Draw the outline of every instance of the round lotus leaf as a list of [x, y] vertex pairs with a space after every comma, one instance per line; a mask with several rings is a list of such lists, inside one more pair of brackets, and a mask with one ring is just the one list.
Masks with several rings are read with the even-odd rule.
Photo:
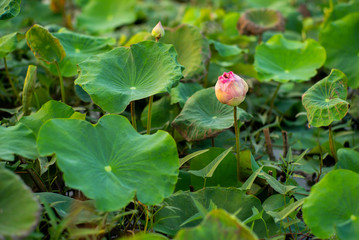
[[58, 101], [52, 100], [51, 100], [47, 102], [35, 113], [30, 115], [31, 116], [26, 116], [20, 119], [20, 123], [24, 124], [25, 125], [32, 130], [36, 134], [37, 134], [40, 128], [47, 120], [55, 118], [69, 118], [73, 115], [75, 111], [69, 106], [64, 103]]
[[30, 188], [25, 185], [21, 178], [12, 172], [4, 168], [0, 168], [0, 239], [19, 239], [27, 236], [34, 230], [39, 220], [41, 212], [41, 208], [38, 202], [33, 195]]
[[[110, 45], [115, 45], [115, 39], [113, 38], [95, 37], [76, 33], [70, 32], [61, 32], [52, 34], [61, 41], [60, 42], [64, 48], [66, 55], [64, 59], [59, 63], [61, 74], [66, 77], [76, 76], [77, 72], [77, 64], [92, 56], [97, 54], [106, 52], [113, 49]], [[50, 69], [52, 73], [57, 74], [57, 70], [54, 65], [50, 65]]]
[[91, 96], [92, 100], [104, 110], [111, 113], [120, 113], [124, 111], [128, 104], [132, 101], [148, 97], [158, 93], [168, 91], [177, 84], [182, 77], [182, 67], [176, 60], [177, 55], [175, 49], [171, 45], [149, 41], [145, 41], [131, 46], [130, 48], [124, 47], [120, 47], [106, 53], [97, 55], [90, 58], [79, 64], [80, 70], [80, 74], [78, 79], [74, 82], [79, 85]]
[[359, 2], [354, 0], [354, 1], [343, 2], [339, 2], [334, 5], [334, 8], [330, 9], [330, 11], [325, 12], [325, 20], [324, 24], [326, 24], [329, 22], [337, 20], [342, 18], [350, 14], [350, 13], [359, 12]]
[[[209, 88], [198, 91], [188, 99], [179, 115], [175, 119], [172, 124], [181, 135], [188, 141], [194, 141], [201, 140], [218, 135], [219, 133], [232, 126], [234, 121], [233, 107], [220, 103], [216, 97], [214, 88]], [[251, 115], [246, 112], [243, 109], [237, 108], [237, 120], [246, 121], [250, 119]]]
[[208, 40], [201, 34], [200, 29], [194, 26], [186, 25], [180, 25], [179, 27], [172, 29], [167, 30], [165, 34], [160, 41], [165, 43], [172, 44], [175, 48], [177, 52], [178, 56], [178, 62], [185, 67], [183, 73], [185, 80], [198, 80], [205, 76], [206, 70], [206, 64], [209, 60], [210, 56], [210, 50]]
[[19, 42], [24, 39], [24, 35], [20, 33], [15, 32], [4, 36], [0, 38], [0, 58], [4, 58], [5, 57], [10, 53], [16, 49]]
[[179, 163], [177, 152], [176, 143], [167, 132], [160, 131], [152, 135], [139, 135], [125, 117], [116, 115], [106, 115], [100, 119], [96, 126], [86, 121], [75, 119], [53, 119], [46, 122], [41, 128], [38, 135], [38, 148], [41, 155], [46, 156], [56, 154], [58, 166], [64, 173], [64, 180], [70, 187], [81, 190], [86, 196], [96, 201], [96, 206], [99, 210], [108, 211], [118, 210], [126, 206], [136, 194], [138, 200], [145, 204], [150, 205], [158, 204], [172, 193], [177, 180]]
[[327, 126], [334, 121], [340, 120], [347, 114], [349, 106], [348, 102], [346, 102], [347, 94], [347, 77], [340, 71], [335, 69], [331, 71], [330, 75], [316, 83], [303, 94], [302, 98], [302, 102], [307, 112], [307, 116], [308, 120], [310, 126], [319, 127], [323, 126]]
[[0, 159], [9, 161], [13, 161], [15, 159], [14, 156], [15, 154], [29, 159], [36, 159], [38, 156], [36, 145], [36, 138], [34, 134], [31, 129], [20, 123], [15, 126], [5, 127], [0, 126]]
[[136, 11], [135, 13], [136, 0], [100, 0], [102, 1], [94, 0], [89, 0], [88, 2], [77, 17], [77, 24], [79, 28], [85, 29], [91, 32], [108, 32], [112, 31], [117, 27], [127, 24], [132, 23], [136, 20]]
[[38, 58], [44, 61], [49, 64], [55, 62], [60, 62], [66, 55], [65, 51], [59, 40], [52, 35], [48, 30], [41, 26], [36, 24], [27, 31], [26, 36], [27, 43], [34, 55]]
[[359, 153], [356, 151], [352, 149], [346, 148], [342, 148], [337, 151], [338, 161], [336, 165], [336, 168], [339, 169], [347, 169], [355, 172], [359, 174]]
[[201, 224], [195, 228], [185, 229], [180, 230], [174, 239], [178, 240], [197, 239], [217, 240], [218, 239], [234, 239], [256, 240], [258, 239], [255, 233], [254, 233], [243, 223], [238, 220], [235, 216], [231, 215], [222, 209], [216, 209], [209, 212]]
[[255, 60], [254, 64], [255, 68], [258, 73], [258, 77], [260, 81], [268, 81], [272, 80], [283, 83], [290, 81], [294, 81], [298, 82], [302, 81], [306, 81], [317, 74], [316, 69], [320, 68], [324, 63], [326, 58], [326, 53], [324, 48], [319, 43], [312, 39], [308, 39], [304, 42], [295, 41], [286, 39], [281, 35], [275, 35], [266, 42], [256, 47]]
[[284, 31], [285, 25], [284, 19], [281, 13], [277, 11], [270, 9], [262, 8], [257, 9], [251, 9], [244, 12], [241, 16], [238, 22], [238, 29], [241, 34], [246, 34], [259, 35], [263, 34], [263, 32], [271, 30], [276, 31]]
[[0, 3], [0, 20], [3, 20], [10, 19], [17, 16], [19, 14], [20, 10], [20, 6], [21, 0], [2, 0]]
[[323, 28], [321, 30], [319, 36], [319, 40], [320, 42], [326, 50], [327, 54], [327, 59], [325, 66], [329, 68], [338, 68], [346, 74], [348, 78], [348, 86], [354, 88], [359, 87], [359, 31], [358, 33], [359, 25], [359, 12], [348, 15], [336, 21], [330, 22]]
[[[331, 171], [318, 183], [312, 187], [309, 197], [304, 200], [303, 209], [303, 217], [304, 221], [308, 226], [316, 237], [324, 239], [329, 238], [336, 233], [339, 238], [344, 240], [349, 239], [358, 239], [359, 235], [356, 229], [359, 229], [359, 221], [357, 220], [359, 217], [359, 174], [356, 173], [349, 170], [340, 169]], [[354, 224], [353, 228], [347, 228], [348, 231], [343, 233], [335, 230], [347, 227]], [[345, 237], [350, 235], [350, 238]]]

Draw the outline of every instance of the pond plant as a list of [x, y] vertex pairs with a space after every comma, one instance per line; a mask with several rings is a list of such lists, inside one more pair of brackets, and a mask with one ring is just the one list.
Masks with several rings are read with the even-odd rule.
[[193, 239], [286, 240], [322, 239], [359, 240], [359, 37], [359, 2], [352, 0], [343, 1], [329, 0], [316, 1], [248, 0], [239, 1], [137, 0], [2, 0], [0, 4], [0, 166], [0, 239]]

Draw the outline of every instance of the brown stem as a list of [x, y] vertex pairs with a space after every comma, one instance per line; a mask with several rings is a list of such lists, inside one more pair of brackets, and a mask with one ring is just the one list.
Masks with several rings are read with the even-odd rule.
[[266, 147], [266, 151], [271, 161], [275, 161], [276, 160], [274, 154], [273, 155], [272, 141], [271, 143], [269, 128], [264, 128], [263, 131], [265, 137]]
[[136, 122], [135, 109], [135, 105], [134, 101], [131, 101], [130, 103], [131, 115], [131, 119], [132, 125], [137, 131]]
[[274, 105], [275, 100], [280, 88], [281, 84], [282, 83], [278, 83], [277, 87], [270, 101], [270, 108], [268, 112], [267, 121], [268, 124], [270, 121], [270, 119]]

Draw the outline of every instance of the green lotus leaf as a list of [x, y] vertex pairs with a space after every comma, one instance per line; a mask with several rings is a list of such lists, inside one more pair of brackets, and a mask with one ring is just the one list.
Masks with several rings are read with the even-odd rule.
[[268, 81], [272, 80], [283, 83], [290, 81], [295, 81], [297, 82], [306, 81], [317, 74], [316, 69], [320, 68], [324, 63], [326, 58], [326, 53], [324, 48], [319, 43], [312, 39], [308, 39], [304, 42], [295, 41], [286, 39], [281, 35], [275, 35], [268, 40], [268, 41], [257, 46], [255, 56], [254, 66], [258, 73], [258, 77], [260, 81]]
[[177, 62], [175, 49], [171, 45], [147, 41], [132, 45], [130, 48], [122, 47], [116, 48], [112, 51], [94, 56], [79, 64], [80, 70], [80, 74], [78, 79], [74, 82], [81, 86], [91, 97], [94, 102], [107, 112], [114, 113], [120, 113], [125, 110], [128, 104], [132, 101], [148, 97], [152, 95], [170, 90], [182, 77], [182, 66]]
[[93, 125], [86, 121], [74, 119], [53, 119], [46, 122], [41, 128], [38, 135], [38, 145], [39, 153], [44, 156], [56, 154], [58, 166], [64, 173], [64, 180], [70, 187], [81, 190], [86, 196], [96, 201], [96, 207], [103, 211], [113, 211], [125, 207], [133, 198], [136, 194], [138, 200], [145, 204], [150, 205], [158, 204], [172, 193], [177, 179], [179, 162], [175, 140], [166, 132], [160, 131], [152, 135], [141, 135], [135, 131], [128, 120], [124, 116], [112, 115], [106, 115], [100, 119], [97, 124]]
[[358, 31], [359, 25], [359, 12], [348, 15], [336, 21], [330, 22], [323, 28], [321, 30], [319, 36], [319, 40], [320, 42], [326, 50], [327, 54], [327, 60], [325, 66], [329, 68], [338, 68], [346, 74], [348, 78], [348, 86], [354, 88], [359, 87], [359, 41], [357, 41], [359, 35]]
[[[176, 234], [182, 227], [194, 227], [200, 223], [200, 219], [194, 219], [194, 221], [187, 221], [198, 213], [198, 210], [194, 201], [195, 200], [199, 202], [205, 209], [208, 209], [211, 203], [220, 208], [224, 209], [231, 214], [235, 213], [237, 218], [243, 221], [252, 216], [252, 208], [254, 207], [261, 211], [262, 209], [261, 203], [259, 199], [252, 195], [247, 195], [244, 191], [234, 188], [207, 187], [207, 188], [194, 192], [184, 192], [180, 191], [175, 193], [169, 197], [165, 199], [163, 203], [164, 207], [156, 214], [154, 229], [159, 232], [172, 236]], [[254, 226], [254, 230], [258, 235], [267, 236], [264, 232], [264, 225], [262, 220], [256, 220]], [[277, 228], [274, 223], [273, 219], [267, 215], [263, 216], [270, 231], [274, 233]]]
[[209, 40], [209, 43], [214, 45], [214, 47], [217, 51], [220, 56], [223, 57], [235, 56], [240, 54], [246, 52], [246, 50], [242, 49], [235, 45], [227, 45], [217, 41], [211, 40]]
[[[115, 38], [94, 37], [86, 35], [76, 33], [72, 32], [60, 32], [52, 34], [61, 41], [60, 42], [64, 48], [66, 55], [64, 59], [59, 63], [61, 74], [66, 77], [70, 77], [77, 74], [77, 64], [92, 56], [97, 54], [106, 52], [113, 49], [110, 45], [115, 45]], [[54, 65], [50, 65], [50, 69], [52, 73], [57, 74], [57, 70]]]
[[[302, 210], [303, 210], [303, 217], [304, 221], [308, 226], [316, 237], [324, 239], [329, 238], [336, 233], [339, 239], [358, 239], [359, 237], [358, 232], [354, 229], [359, 229], [359, 221], [356, 220], [359, 218], [359, 204], [358, 200], [359, 196], [359, 174], [356, 173], [349, 170], [339, 169], [330, 172], [317, 184], [312, 187], [309, 197], [305, 199]], [[336, 227], [338, 229], [345, 226], [354, 225], [353, 228], [347, 228], [347, 232], [336, 231]], [[346, 236], [350, 236], [350, 238], [344, 237]]]
[[34, 133], [29, 128], [24, 125], [20, 123], [15, 126], [5, 127], [0, 126], [0, 159], [9, 161], [13, 161], [15, 159], [14, 156], [15, 154], [29, 159], [36, 159], [38, 156], [36, 145], [36, 137]]
[[41, 212], [41, 207], [33, 195], [30, 188], [26, 186], [19, 176], [4, 168], [0, 168], [0, 239], [19, 239], [27, 236], [34, 230], [39, 220]]
[[160, 234], [152, 233], [145, 233], [141, 232], [129, 237], [124, 237], [120, 239], [123, 240], [167, 240], [169, 239]]
[[[229, 127], [233, 126], [233, 107], [220, 103], [216, 97], [214, 88], [209, 88], [198, 91], [191, 97], [187, 101], [183, 109], [173, 122], [172, 124], [181, 135], [188, 141], [196, 141], [215, 136]], [[246, 121], [250, 119], [251, 115], [239, 108], [237, 110], [237, 120]]]
[[20, 10], [20, 6], [21, 0], [2, 0], [0, 3], [0, 20], [3, 20], [10, 19], [17, 16], [19, 14]]
[[255, 233], [252, 232], [249, 227], [248, 227], [234, 216], [229, 214], [222, 209], [216, 209], [209, 212], [201, 224], [195, 228], [185, 229], [180, 230], [174, 239], [178, 240], [197, 239], [217, 240], [218, 239], [235, 239], [256, 240], [258, 239]]
[[91, 32], [109, 32], [113, 31], [117, 27], [127, 24], [132, 23], [136, 20], [136, 11], [135, 13], [136, 0], [104, 0], [100, 1], [96, 0], [90, 0], [85, 6], [82, 11], [77, 17], [77, 24], [79, 28], [85, 29]]
[[336, 165], [336, 169], [347, 169], [355, 172], [359, 174], [359, 153], [356, 151], [352, 149], [346, 148], [342, 148], [337, 151], [338, 159], [338, 161]]
[[238, 22], [238, 29], [241, 34], [252, 35], [261, 35], [265, 32], [270, 30], [275, 31], [284, 31], [285, 27], [285, 22], [281, 12], [272, 9], [264, 8], [250, 9], [245, 11], [241, 16]]
[[325, 11], [325, 14], [326, 16], [324, 24], [329, 23], [327, 22], [335, 21], [344, 17], [350, 14], [351, 13], [358, 12], [359, 10], [359, 2], [355, 0], [351, 0], [353, 1], [343, 2], [339, 2], [336, 4], [335, 4], [334, 8], [329, 9], [329, 11]]
[[189, 97], [190, 97], [196, 92], [204, 88], [201, 85], [197, 83], [184, 83], [180, 82], [178, 86], [174, 88], [172, 88], [170, 93], [171, 97], [171, 104], [179, 103], [179, 104], [182, 108]]
[[4, 58], [5, 57], [10, 53], [16, 49], [19, 42], [23, 39], [24, 39], [24, 35], [20, 33], [15, 32], [15, 33], [8, 34], [0, 38], [0, 58]]
[[309, 125], [316, 127], [327, 126], [334, 121], [340, 120], [347, 114], [349, 106], [348, 102], [346, 101], [347, 95], [347, 79], [345, 75], [339, 70], [333, 69], [329, 76], [321, 80], [314, 85], [305, 92], [302, 97], [302, 102], [307, 112], [307, 116]]
[[44, 61], [49, 64], [56, 62], [60, 62], [66, 55], [65, 51], [59, 40], [52, 35], [48, 30], [41, 26], [37, 24], [35, 24], [27, 31], [26, 36], [27, 43], [34, 55], [38, 58]]
[[55, 118], [69, 118], [73, 115], [75, 111], [69, 106], [61, 102], [53, 100], [51, 100], [46, 103], [35, 113], [29, 116], [24, 116], [26, 117], [21, 118], [19, 122], [25, 125], [32, 130], [36, 134], [37, 134], [40, 128], [47, 120]]
[[185, 80], [198, 80], [205, 76], [206, 70], [206, 65], [209, 60], [210, 56], [210, 52], [208, 40], [203, 36], [198, 28], [194, 26], [188, 25], [181, 25], [174, 29], [167, 30], [165, 34], [160, 41], [169, 44], [173, 44], [178, 54], [178, 62], [185, 67], [183, 73]]

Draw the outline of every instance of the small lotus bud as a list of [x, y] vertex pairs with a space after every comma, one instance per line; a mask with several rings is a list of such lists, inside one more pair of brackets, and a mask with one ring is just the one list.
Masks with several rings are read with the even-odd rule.
[[163, 27], [161, 23], [162, 22], [158, 22], [158, 23], [152, 30], [152, 36], [153, 36], [157, 39], [159, 39], [165, 35], [165, 32]]
[[232, 72], [232, 71], [227, 73], [225, 72], [220, 77], [219, 75], [218, 80], [215, 86], [215, 93], [217, 98], [221, 103], [226, 104], [232, 106], [237, 106], [244, 101], [246, 94], [248, 90], [248, 86], [247, 84], [242, 78]]

